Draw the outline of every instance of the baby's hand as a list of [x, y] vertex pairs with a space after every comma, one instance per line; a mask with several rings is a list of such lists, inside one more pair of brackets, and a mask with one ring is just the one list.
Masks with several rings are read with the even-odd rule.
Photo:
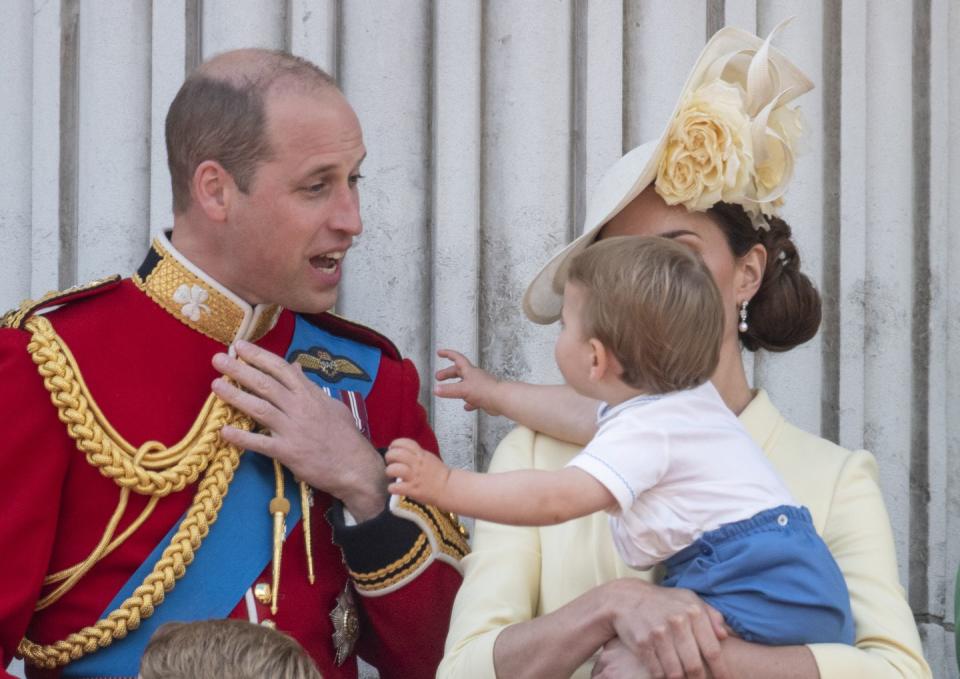
[[443, 505], [444, 495], [450, 470], [437, 456], [423, 449], [414, 440], [402, 438], [393, 441], [385, 456], [386, 464], [386, 474], [392, 481], [388, 487], [388, 491], [393, 494], [407, 496], [418, 501], [433, 505]]
[[500, 382], [486, 371], [473, 365], [467, 358], [458, 352], [448, 349], [440, 349], [437, 356], [451, 360], [454, 364], [437, 371], [436, 378], [438, 382], [460, 377], [460, 382], [438, 384], [433, 392], [438, 396], [444, 398], [461, 399], [465, 401], [464, 409], [468, 411], [479, 409], [492, 416], [500, 415], [500, 409], [496, 407], [495, 392]]

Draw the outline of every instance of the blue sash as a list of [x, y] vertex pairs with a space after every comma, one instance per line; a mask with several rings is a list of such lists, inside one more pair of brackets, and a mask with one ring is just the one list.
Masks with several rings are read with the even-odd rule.
[[[62, 677], [134, 677], [138, 674], [141, 655], [157, 627], [169, 621], [192, 621], [227, 617], [272, 559], [272, 519], [267, 508], [276, 491], [272, 460], [249, 450], [242, 457], [217, 519], [186, 572], [149, 618], [144, 619], [138, 629], [108, 646], [67, 665]], [[365, 398], [373, 386], [379, 366], [381, 352], [377, 349], [333, 335], [314, 326], [298, 315], [294, 335], [287, 355], [288, 361], [298, 353], [340, 359], [348, 374], [328, 370], [326, 374], [305, 369], [305, 375], [336, 398], [341, 390], [355, 391]], [[120, 606], [150, 573], [179, 527], [182, 517], [150, 554], [108, 605], [101, 618]], [[298, 487], [289, 471], [284, 470], [286, 495], [291, 508], [286, 518], [287, 536], [300, 521], [301, 511]]]

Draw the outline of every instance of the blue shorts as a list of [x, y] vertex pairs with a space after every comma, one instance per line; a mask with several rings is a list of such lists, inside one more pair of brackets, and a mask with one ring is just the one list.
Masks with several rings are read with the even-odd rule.
[[759, 513], [750, 519], [723, 525], [702, 535], [696, 542], [665, 561], [667, 573], [662, 585], [692, 590], [724, 615], [727, 624], [743, 639], [768, 645], [785, 645], [815, 643], [854, 643], [854, 630], [849, 595], [844, 578], [827, 547], [814, 528], [809, 512], [805, 507], [780, 506]]

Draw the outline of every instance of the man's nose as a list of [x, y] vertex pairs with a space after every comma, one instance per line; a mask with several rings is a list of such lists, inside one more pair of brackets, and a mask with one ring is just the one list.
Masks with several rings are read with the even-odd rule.
[[359, 200], [356, 190], [347, 186], [339, 188], [334, 199], [333, 209], [330, 218], [330, 228], [355, 236], [360, 234], [363, 228], [359, 210]]

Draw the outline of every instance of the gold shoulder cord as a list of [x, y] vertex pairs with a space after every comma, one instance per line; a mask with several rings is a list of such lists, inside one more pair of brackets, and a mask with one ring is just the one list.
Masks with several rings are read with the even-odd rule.
[[[45, 317], [33, 316], [23, 326], [33, 334], [28, 349], [62, 421], [89, 463], [122, 488], [118, 505], [97, 546], [83, 562], [46, 578], [45, 585], [63, 583], [37, 603], [37, 611], [50, 605], [72, 588], [96, 563], [116, 548], [146, 520], [160, 498], [183, 489], [203, 475], [192, 503], [172, 540], [144, 581], [121, 606], [96, 623], [52, 644], [40, 645], [23, 638], [16, 653], [32, 665], [49, 669], [64, 665], [126, 636], [155, 610], [185, 571], [216, 518], [243, 451], [220, 440], [219, 431], [226, 424], [249, 430], [251, 421], [211, 394], [189, 432], [180, 442], [170, 448], [152, 440], [135, 449], [114, 430], [94, 401], [69, 350]], [[131, 491], [151, 497], [143, 512], [120, 536], [113, 537]]]

